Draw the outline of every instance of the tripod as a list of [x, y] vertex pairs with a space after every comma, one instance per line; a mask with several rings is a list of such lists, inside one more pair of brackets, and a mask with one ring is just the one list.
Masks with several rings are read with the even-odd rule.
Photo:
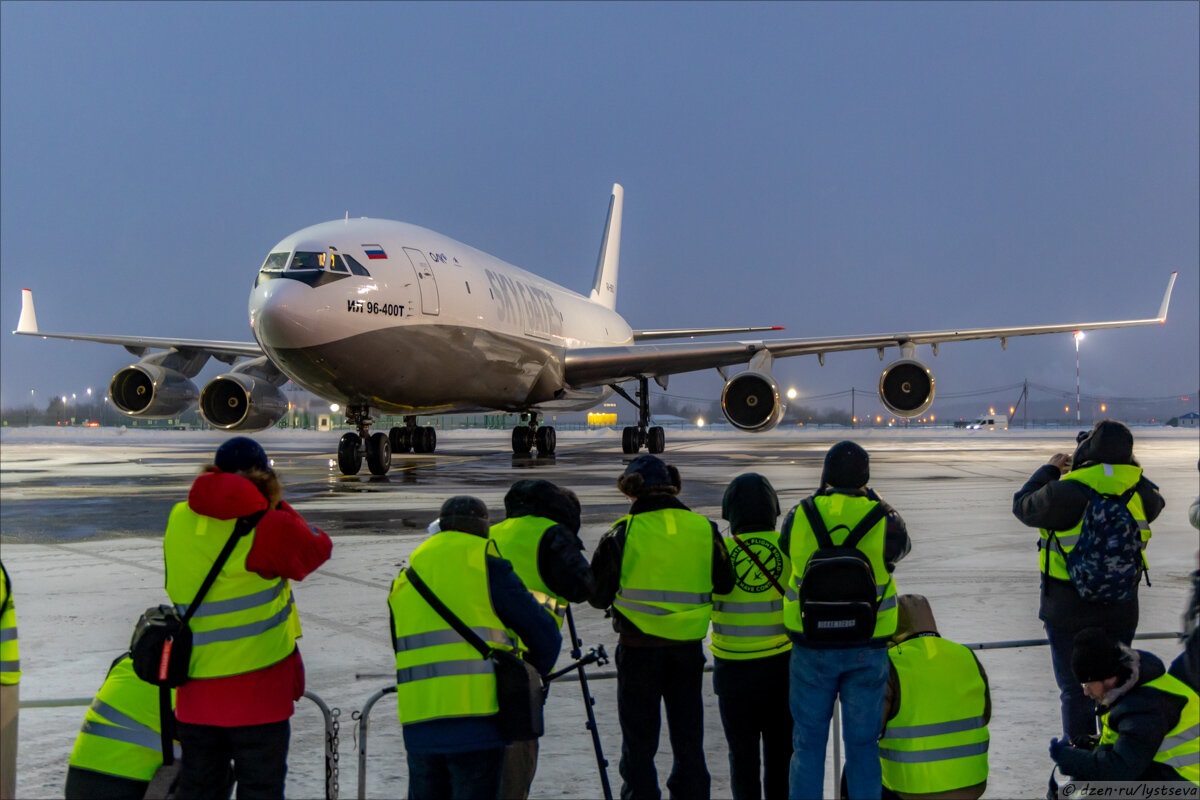
[[579, 681], [587, 718], [586, 728], [590, 731], [605, 800], [614, 800], [606, 769], [608, 764], [603, 754], [600, 738], [593, 709], [596, 701], [590, 692], [584, 667], [589, 664], [603, 665], [608, 663], [608, 657], [602, 644], [596, 648], [592, 648], [587, 655], [582, 655], [582, 642], [578, 637], [571, 610], [568, 605], [565, 614], [572, 646], [571, 656], [574, 660], [572, 664], [549, 674], [544, 679], [547, 686], [554, 680], [578, 669]]

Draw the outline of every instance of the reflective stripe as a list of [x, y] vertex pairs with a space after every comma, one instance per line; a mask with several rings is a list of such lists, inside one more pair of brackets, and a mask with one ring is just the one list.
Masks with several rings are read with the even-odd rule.
[[161, 738], [159, 734], [145, 726], [139, 725], [135, 728], [129, 728], [116, 725], [108, 725], [85, 719], [81, 729], [83, 733], [136, 745], [158, 751], [161, 747]]
[[714, 600], [713, 611], [734, 614], [750, 614], [779, 612], [783, 610], [783, 603], [781, 599], [766, 601], [750, 601], [742, 602], [736, 601]]
[[252, 623], [209, 631], [193, 632], [193, 645], [198, 647], [219, 642], [224, 642], [253, 637], [271, 629], [287, 621], [291, 612], [291, 606], [285, 606], [271, 617]]
[[1200, 750], [1193, 753], [1186, 753], [1171, 757], [1159, 762], [1175, 768], [1187, 767], [1196, 765], [1200, 765]]
[[[276, 599], [284, 590], [285, 582], [281, 580], [266, 589], [249, 595], [222, 600], [203, 602], [192, 618], [196, 618], [249, 610], [259, 606], [267, 605]], [[185, 615], [190, 604], [175, 604], [180, 615]]]
[[712, 597], [711, 593], [695, 593], [672, 591], [647, 590], [622, 588], [618, 593], [619, 597], [632, 601], [658, 602], [669, 603], [705, 604], [711, 602]]
[[20, 670], [20, 661], [19, 660], [4, 661], [0, 661], [0, 672], [15, 672]]
[[[409, 635], [393, 639], [394, 651], [401, 652], [442, 645], [464, 643], [463, 637], [452, 630], [441, 630]], [[516, 646], [509, 639], [504, 631], [480, 626], [470, 629], [486, 642]]]
[[751, 626], [743, 625], [724, 625], [714, 621], [711, 626], [715, 634], [733, 637], [760, 637], [782, 635], [786, 634], [786, 629], [783, 624]]
[[93, 701], [90, 708], [96, 713], [105, 718], [108, 723], [128, 728], [136, 728], [140, 727], [149, 729], [148, 727], [122, 712], [104, 702], [97, 697]]
[[1165, 738], [1159, 748], [1159, 752], [1168, 751], [1188, 742], [1193, 741], [1200, 737], [1200, 723], [1182, 731], [1178, 734], [1174, 736]]
[[651, 615], [664, 616], [675, 613], [673, 610], [639, 603], [625, 602], [624, 603], [618, 602], [622, 599], [619, 593], [613, 605], [619, 608], [628, 608], [631, 610]]
[[18, 640], [18, 630], [15, 626], [13, 627], [0, 629], [0, 643], [6, 643]]
[[982, 717], [974, 717], [945, 722], [901, 727], [889, 726], [886, 730], [883, 740], [915, 738], [961, 732], [983, 728], [985, 724]]
[[897, 595], [893, 595], [889, 597], [883, 598], [877, 608], [877, 613], [885, 612], [894, 608], [897, 606]]
[[880, 748], [879, 752], [880, 758], [899, 763], [919, 763], [948, 760], [984, 754], [988, 751], [989, 741], [944, 748], [920, 751], [903, 751]]
[[494, 673], [492, 663], [489, 659], [478, 658], [467, 661], [437, 662], [396, 670], [397, 685], [401, 684], [441, 677], [468, 675], [485, 675]]

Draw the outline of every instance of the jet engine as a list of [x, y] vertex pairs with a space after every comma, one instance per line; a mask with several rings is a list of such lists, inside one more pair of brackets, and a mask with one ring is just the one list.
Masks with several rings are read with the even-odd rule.
[[771, 430], [783, 419], [784, 407], [780, 401], [777, 384], [770, 374], [753, 371], [744, 371], [730, 378], [722, 391], [721, 405], [724, 415], [733, 426], [741, 430], [759, 432]]
[[117, 372], [110, 382], [109, 394], [115, 408], [126, 415], [150, 419], [163, 419], [177, 416], [192, 406], [196, 401], [199, 393], [195, 384], [184, 374], [159, 364], [143, 361], [129, 366]]
[[935, 393], [935, 379], [930, 369], [924, 364], [914, 359], [901, 359], [890, 364], [882, 372], [879, 383], [879, 393], [882, 404], [891, 412], [901, 417], [908, 418], [917, 417], [926, 411], [933, 402]]
[[222, 430], [254, 431], [269, 427], [284, 416], [288, 409], [288, 401], [278, 387], [269, 381], [243, 372], [230, 372], [215, 377], [206, 384], [200, 394], [200, 412], [209, 423]]

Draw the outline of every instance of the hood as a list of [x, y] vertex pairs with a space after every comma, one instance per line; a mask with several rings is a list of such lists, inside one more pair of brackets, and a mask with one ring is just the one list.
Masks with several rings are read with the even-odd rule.
[[1122, 423], [1112, 420], [1103, 420], [1096, 423], [1093, 429], [1078, 445], [1072, 458], [1072, 470], [1100, 463], [1137, 465], [1133, 455], [1133, 437], [1128, 428]]
[[726, 489], [722, 502], [722, 518], [729, 521], [731, 531], [736, 534], [774, 530], [780, 510], [777, 494], [768, 479], [758, 473], [746, 473], [735, 478]]
[[1128, 678], [1105, 695], [1099, 704], [1104, 708], [1110, 708], [1132, 689], [1143, 685], [1165, 674], [1166, 670], [1165, 666], [1160, 658], [1154, 654], [1147, 651], [1134, 650], [1121, 643], [1121, 661], [1123, 666], [1128, 669], [1130, 674]]
[[891, 639], [892, 643], [897, 644], [919, 635], [929, 633], [938, 634], [936, 623], [930, 604], [925, 596], [913, 594], [904, 594], [897, 598], [898, 613], [897, 628]]
[[574, 533], [578, 533], [581, 523], [581, 509], [577, 498], [549, 481], [538, 479], [526, 479], [515, 482], [505, 497], [504, 501], [506, 517], [536, 516], [546, 518], [564, 526]]

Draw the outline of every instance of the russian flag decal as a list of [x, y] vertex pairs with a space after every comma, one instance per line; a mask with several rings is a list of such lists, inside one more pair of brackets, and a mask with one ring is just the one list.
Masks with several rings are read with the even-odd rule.
[[383, 259], [387, 259], [386, 253], [380, 245], [376, 244], [363, 244], [362, 246], [368, 259], [370, 260]]

